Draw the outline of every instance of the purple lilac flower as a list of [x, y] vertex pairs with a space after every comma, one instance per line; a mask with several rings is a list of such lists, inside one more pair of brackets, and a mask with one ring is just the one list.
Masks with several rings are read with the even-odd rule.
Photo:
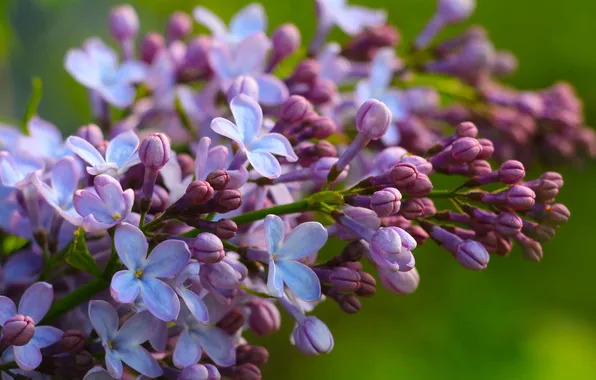
[[105, 230], [125, 221], [131, 212], [134, 200], [134, 192], [131, 188], [123, 191], [119, 182], [111, 176], [102, 174], [95, 177], [93, 189], [77, 190], [75, 193], [73, 203], [75, 209], [79, 215], [83, 217], [82, 224], [87, 232]]
[[144, 64], [134, 61], [128, 61], [119, 65], [115, 52], [98, 38], [92, 38], [85, 42], [83, 49], [70, 49], [65, 58], [64, 65], [67, 71], [80, 83], [88, 88], [97, 92], [107, 102], [119, 108], [124, 108], [129, 106], [133, 103], [136, 92], [133, 84], [142, 82], [145, 78], [147, 69]]
[[320, 77], [331, 81], [335, 83], [341, 83], [346, 78], [349, 73], [351, 65], [349, 60], [342, 56], [341, 55], [341, 46], [336, 43], [329, 43], [323, 47], [323, 48], [317, 56], [317, 61], [320, 67]]
[[200, 273], [201, 264], [194, 260], [190, 260], [189, 262], [171, 282], [172, 287], [179, 296], [184, 302], [186, 306], [191, 313], [199, 322], [206, 323], [209, 321], [208, 310], [201, 296], [200, 296], [191, 289], [186, 286], [189, 281], [200, 281], [199, 271]]
[[[195, 163], [195, 180], [206, 180], [208, 175], [212, 172], [218, 170], [223, 170], [228, 168], [229, 160], [229, 151], [227, 147], [221, 145], [217, 146], [211, 147], [211, 139], [204, 137], [198, 142]], [[232, 189], [238, 189], [248, 180], [248, 173], [244, 167], [241, 167], [235, 170], [226, 170], [231, 179], [225, 187], [225, 188]]]
[[178, 315], [180, 308], [180, 303], [175, 291], [168, 285], [160, 279], [175, 276], [184, 268], [190, 259], [190, 252], [185, 242], [174, 240], [165, 241], [156, 246], [147, 257], [148, 245], [145, 235], [138, 228], [126, 223], [119, 226], [116, 230], [114, 241], [118, 255], [127, 269], [117, 272], [112, 279], [111, 288], [113, 297], [120, 302], [127, 303], [133, 302], [140, 293], [144, 303], [149, 311], [158, 318], [164, 321], [174, 321]]
[[152, 327], [156, 320], [148, 311], [136, 313], [119, 328], [119, 318], [115, 309], [106, 301], [94, 300], [89, 303], [88, 314], [94, 329], [101, 340], [106, 353], [106, 366], [109, 373], [113, 378], [120, 379], [123, 374], [123, 362], [135, 370], [146, 376], [153, 378], [160, 376], [163, 372], [158, 363], [141, 344], [147, 341], [152, 331]]
[[251, 3], [236, 13], [232, 18], [230, 22], [229, 28], [227, 28], [221, 19], [207, 8], [200, 6], [196, 7], [193, 11], [193, 15], [196, 21], [208, 28], [211, 32], [214, 39], [221, 42], [232, 45], [238, 43], [255, 34], [261, 33], [265, 33], [267, 28], [267, 18], [264, 9], [260, 3]]
[[[42, 320], [49, 309], [53, 299], [53, 286], [45, 282], [39, 282], [30, 286], [23, 295], [19, 303], [18, 311], [14, 303], [11, 299], [4, 296], [0, 296], [0, 324], [4, 325], [3, 334], [3, 338], [7, 333], [7, 328], [6, 324], [13, 316], [23, 316], [35, 324]], [[32, 371], [40, 365], [42, 359], [42, 355], [40, 349], [51, 345], [59, 340], [62, 336], [62, 331], [54, 327], [48, 326], [34, 326], [35, 331], [33, 335], [26, 344], [12, 347], [14, 358], [20, 368], [26, 371]]]
[[270, 294], [281, 298], [283, 294], [284, 282], [296, 296], [307, 301], [317, 300], [321, 294], [320, 282], [314, 271], [304, 264], [298, 261], [316, 252], [323, 247], [327, 240], [327, 231], [319, 222], [307, 222], [299, 225], [286, 236], [286, 227], [282, 219], [275, 215], [268, 215], [264, 221], [267, 250], [270, 254], [269, 263], [269, 272], [267, 286]]
[[263, 176], [270, 178], [275, 178], [281, 176], [281, 167], [274, 155], [281, 155], [293, 163], [298, 159], [286, 137], [277, 133], [269, 133], [259, 136], [263, 123], [263, 115], [261, 107], [252, 99], [246, 95], [240, 94], [231, 101], [230, 107], [237, 125], [226, 119], [219, 117], [214, 119], [211, 124], [211, 128], [217, 133], [231, 139], [240, 145], [240, 146], [246, 153], [248, 160], [257, 172]]
[[29, 121], [27, 125], [28, 136], [21, 136], [18, 140], [18, 149], [21, 151], [26, 151], [51, 163], [60, 158], [72, 154], [65, 145], [60, 131], [55, 125], [34, 115]]
[[2, 184], [7, 187], [15, 187], [21, 189], [28, 186], [32, 180], [32, 176], [37, 172], [43, 172], [45, 166], [44, 161], [40, 159], [23, 152], [18, 152], [13, 155], [7, 152], [0, 152], [0, 180]]
[[386, 12], [381, 10], [375, 10], [360, 6], [352, 6], [348, 5], [346, 0], [316, 0], [317, 13], [318, 17], [318, 22], [323, 26], [329, 28], [336, 25], [349, 35], [354, 35], [359, 33], [368, 27], [380, 26], [385, 23], [387, 16]]
[[90, 175], [108, 174], [115, 177], [124, 173], [131, 167], [140, 163], [140, 161], [137, 150], [139, 145], [139, 140], [136, 134], [132, 130], [118, 135], [110, 141], [106, 149], [105, 158], [95, 147], [85, 140], [76, 136], [71, 136], [67, 139], [66, 144], [73, 152], [90, 165], [86, 170]]
[[2, 265], [0, 269], [0, 292], [6, 295], [6, 289], [12, 285], [26, 285], [34, 282], [43, 266], [43, 262], [42, 255], [32, 250], [26, 250], [12, 254]]

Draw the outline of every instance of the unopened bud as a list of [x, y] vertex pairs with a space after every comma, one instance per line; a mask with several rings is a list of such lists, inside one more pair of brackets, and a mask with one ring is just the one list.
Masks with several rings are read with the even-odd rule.
[[246, 95], [256, 101], [260, 100], [259, 99], [259, 87], [255, 79], [249, 76], [242, 76], [235, 78], [227, 93], [227, 98], [229, 102], [238, 95], [242, 94]]
[[64, 333], [61, 339], [58, 344], [59, 344], [59, 348], [61, 352], [75, 353], [79, 352], [84, 348], [85, 344], [85, 338], [82, 333], [78, 330], [68, 330], [64, 332]]
[[397, 213], [401, 206], [401, 200], [402, 196], [398, 189], [393, 188], [389, 187], [388, 188], [378, 191], [373, 194], [371, 198], [370, 205], [371, 209], [376, 212], [379, 217], [386, 217]]
[[109, 15], [109, 26], [110, 32], [115, 39], [119, 41], [123, 41], [132, 39], [137, 35], [139, 28], [139, 20], [136, 12], [131, 5], [125, 4], [112, 8], [112, 9]]
[[282, 120], [289, 123], [294, 123], [302, 121], [312, 110], [312, 105], [303, 97], [299, 95], [292, 95], [285, 100], [281, 107], [280, 118]]
[[170, 142], [167, 136], [162, 133], [152, 133], [143, 140], [139, 148], [139, 158], [146, 168], [160, 170], [170, 160], [171, 152]]
[[265, 336], [270, 335], [276, 332], [280, 329], [281, 321], [281, 316], [278, 309], [272, 302], [266, 301], [256, 301], [249, 304], [250, 310], [250, 315], [248, 321], [249, 326], [257, 336]]
[[102, 144], [104, 140], [103, 132], [101, 130], [97, 125], [93, 124], [89, 124], [79, 128], [76, 132], [76, 136], [82, 138], [88, 142], [96, 148]]
[[382, 137], [388, 129], [392, 118], [391, 112], [385, 104], [375, 99], [368, 99], [358, 110], [356, 116], [356, 125], [359, 133], [366, 135], [370, 140], [376, 140]]
[[229, 219], [221, 219], [217, 221], [216, 226], [215, 233], [219, 238], [224, 239], [230, 239], [236, 236], [238, 229], [237, 224], [233, 221]]
[[167, 36], [169, 41], [174, 41], [183, 39], [187, 37], [192, 31], [193, 24], [190, 16], [184, 12], [180, 11], [176, 11], [170, 15], [167, 23], [166, 30]]
[[225, 257], [225, 253], [223, 243], [216, 235], [206, 232], [198, 234], [191, 247], [191, 251], [194, 258], [196, 258], [199, 262], [210, 263], [216, 263], [221, 261]]
[[315, 317], [309, 316], [311, 317], [307, 317], [296, 326], [292, 334], [296, 346], [304, 355], [311, 356], [318, 355], [322, 353], [328, 353], [333, 349], [334, 343], [333, 337], [327, 326], [322, 321]]
[[242, 202], [242, 195], [238, 190], [226, 189], [217, 193], [215, 197], [215, 211], [219, 213], [226, 213], [237, 209], [241, 206]]
[[35, 332], [35, 325], [33, 320], [31, 317], [17, 314], [5, 321], [2, 330], [2, 340], [14, 346], [24, 346], [30, 342]]
[[160, 51], [165, 48], [165, 42], [164, 37], [160, 34], [156, 32], [151, 32], [144, 36], [140, 43], [140, 56], [143, 61], [148, 64], [151, 64], [157, 56]]
[[218, 327], [223, 330], [229, 335], [233, 335], [237, 331], [244, 325], [245, 321], [244, 315], [238, 308], [234, 308], [227, 313], [216, 325]]
[[214, 190], [223, 190], [230, 181], [230, 177], [227, 171], [223, 170], [217, 170], [208, 174], [206, 178], [206, 182], [208, 182]]
[[301, 37], [298, 28], [293, 24], [284, 24], [275, 29], [271, 37], [273, 48], [273, 53], [276, 57], [276, 59], [281, 60], [293, 54], [300, 46]]

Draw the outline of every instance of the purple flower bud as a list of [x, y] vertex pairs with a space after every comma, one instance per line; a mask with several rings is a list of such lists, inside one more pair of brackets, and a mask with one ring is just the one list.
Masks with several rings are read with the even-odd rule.
[[483, 139], [478, 139], [478, 141], [481, 146], [481, 151], [476, 158], [482, 160], [486, 160], [491, 157], [494, 152], [494, 146], [491, 140], [486, 139], [482, 138]]
[[269, 353], [265, 347], [257, 346], [253, 346], [246, 344], [236, 347], [236, 363], [241, 364], [250, 363], [257, 366], [263, 366], [268, 362], [269, 358]]
[[522, 233], [520, 233], [514, 237], [515, 241], [522, 247], [524, 258], [534, 261], [539, 262], [543, 259], [543, 250], [541, 244], [536, 241], [531, 239]]
[[87, 141], [96, 148], [103, 144], [104, 140], [103, 132], [101, 130], [97, 125], [93, 124], [89, 124], [79, 128], [76, 132], [75, 135]]
[[437, 10], [438, 16], [445, 22], [449, 24], [453, 24], [462, 22], [469, 18], [475, 9], [476, 5], [476, 0], [439, 0]]
[[559, 188], [555, 182], [548, 180], [540, 179], [537, 186], [533, 186], [532, 189], [535, 191], [537, 200], [542, 203], [550, 203], [554, 201], [559, 192]]
[[211, 38], [206, 36], [196, 36], [188, 42], [184, 58], [183, 68], [186, 74], [190, 76], [190, 78], [195, 78], [206, 73], [210, 70], [208, 58], [209, 50], [212, 44]]
[[31, 340], [35, 332], [35, 325], [33, 319], [30, 317], [17, 314], [7, 320], [3, 326], [2, 331], [2, 340], [11, 345], [16, 346], [23, 346], [28, 344]]
[[492, 72], [494, 76], [501, 77], [505, 77], [510, 75], [517, 70], [518, 66], [518, 62], [516, 57], [510, 52], [506, 51], [498, 51], [495, 57], [495, 61], [492, 68]]
[[362, 305], [358, 297], [352, 294], [346, 294], [338, 293], [333, 295], [334, 300], [337, 302], [341, 309], [343, 311], [348, 314], [355, 314], [361, 310]]
[[342, 262], [359, 262], [364, 255], [367, 248], [360, 240], [355, 240], [357, 241], [350, 242], [343, 250], [339, 257]]
[[139, 149], [139, 158], [146, 168], [158, 170], [164, 167], [166, 163], [170, 160], [171, 152], [170, 142], [167, 136], [162, 133], [152, 133], [141, 142]]
[[379, 176], [375, 177], [371, 179], [373, 185], [391, 184], [399, 188], [405, 188], [415, 182], [419, 173], [414, 165], [410, 163], [398, 163], [389, 171]]
[[[325, 183], [328, 177], [330, 170], [334, 166], [338, 159], [333, 157], [325, 157], [320, 159], [310, 167], [312, 177], [312, 181], [316, 184], [321, 185]], [[333, 182], [334, 183], [338, 183], [342, 181], [348, 176], [349, 166], [346, 166]]]
[[283, 24], [276, 28], [272, 34], [271, 39], [273, 46], [273, 54], [278, 61], [282, 60], [296, 52], [300, 45], [301, 38], [300, 33], [296, 26], [288, 23], [289, 24]]
[[417, 198], [412, 198], [403, 202], [403, 204], [398, 213], [408, 220], [414, 220], [420, 218], [424, 215], [425, 204], [421, 199]]
[[499, 174], [500, 182], [507, 184], [514, 184], [520, 182], [525, 176], [525, 170], [524, 166], [521, 162], [513, 160], [505, 161], [498, 170]]
[[233, 81], [231, 86], [228, 90], [227, 95], [228, 102], [231, 102], [233, 98], [240, 94], [244, 94], [257, 101], [259, 100], [259, 88], [257, 82], [252, 77], [246, 76], [240, 76]]
[[78, 330], [68, 330], [64, 332], [64, 333], [61, 339], [58, 344], [61, 352], [74, 353], [80, 352], [84, 348], [85, 344], [85, 338], [82, 333]]
[[529, 187], [518, 185], [514, 185], [507, 190], [500, 193], [493, 194], [489, 193], [484, 194], [481, 198], [482, 202], [491, 203], [495, 203], [517, 211], [521, 211], [530, 209], [534, 205], [536, 196], [534, 192]]
[[356, 124], [358, 131], [366, 136], [369, 140], [376, 140], [382, 137], [386, 132], [389, 127], [392, 117], [391, 112], [385, 104], [375, 99], [368, 99], [358, 110], [356, 116]]
[[428, 175], [432, 172], [433, 168], [431, 163], [424, 158], [419, 156], [406, 154], [402, 157], [400, 162], [406, 163], [410, 163], [416, 166], [418, 172]]
[[223, 377], [227, 379], [242, 380], [262, 380], [261, 370], [255, 365], [251, 363], [245, 363], [241, 365], [235, 365], [228, 367], [221, 367], [220, 372]]
[[392, 255], [396, 255], [402, 252], [402, 241], [400, 236], [397, 232], [397, 229], [393, 227], [381, 227], [373, 234], [369, 242], [371, 251], [384, 256]]
[[456, 140], [452, 145], [451, 155], [455, 161], [463, 163], [469, 162], [476, 158], [482, 149], [478, 141], [473, 138], [467, 137], [463, 137]]
[[218, 370], [214, 365], [208, 364], [195, 364], [185, 368], [179, 375], [178, 380], [218, 380], [221, 378], [220, 374]]
[[208, 182], [214, 190], [223, 190], [230, 181], [230, 176], [227, 171], [223, 170], [217, 170], [208, 174], [206, 178], [206, 182]]
[[140, 56], [143, 61], [148, 64], [152, 63], [157, 55], [165, 46], [165, 42], [164, 37], [160, 34], [156, 32], [151, 32], [144, 36], [140, 43]]
[[447, 231], [443, 228], [425, 222], [420, 224], [430, 235], [434, 240], [454, 255], [456, 254], [459, 245], [463, 243], [463, 239], [452, 233]]
[[401, 204], [401, 200], [402, 196], [398, 189], [393, 188], [389, 187], [382, 190], [378, 191], [373, 194], [371, 198], [370, 205], [371, 209], [377, 213], [380, 217], [384, 217], [389, 216], [395, 214], [399, 211]]
[[112, 9], [109, 15], [109, 26], [110, 32], [115, 39], [119, 41], [124, 41], [133, 39], [137, 35], [139, 28], [139, 20], [136, 12], [131, 5], [125, 4], [112, 8]]
[[504, 236], [515, 236], [520, 232], [523, 225], [523, 222], [521, 218], [515, 214], [510, 212], [503, 212], [498, 215], [495, 221], [495, 228], [497, 232]]
[[341, 54], [351, 60], [358, 61], [371, 61], [379, 49], [385, 47], [393, 47], [399, 44], [401, 37], [398, 30], [393, 25], [384, 25], [370, 26], [366, 28], [350, 40]]
[[245, 317], [241, 310], [237, 308], [233, 308], [219, 321], [217, 322], [216, 326], [225, 331], [228, 335], [232, 335], [240, 329], [241, 329], [245, 322]]
[[344, 267], [334, 267], [329, 275], [327, 280], [331, 285], [332, 289], [338, 292], [345, 293], [353, 292], [357, 290], [360, 286], [360, 275], [355, 271], [351, 269]]
[[548, 180], [554, 182], [557, 186], [558, 188], [562, 188], [564, 184], [562, 175], [556, 172], [544, 172], [540, 177], [540, 179], [544, 180]]
[[428, 194], [432, 191], [433, 187], [432, 183], [430, 179], [427, 175], [420, 173], [419, 172], [414, 182], [401, 190], [406, 193], [415, 197], [421, 197]]
[[489, 259], [489, 254], [483, 245], [473, 240], [466, 240], [458, 245], [456, 250], [455, 257], [464, 268], [477, 271], [486, 269]]
[[470, 122], [462, 122], [456, 126], [455, 132], [455, 136], [459, 138], [467, 137], [472, 138], [476, 138], [478, 135], [478, 129], [474, 123]]
[[552, 205], [544, 204], [535, 204], [533, 208], [526, 214], [540, 222], [556, 226], [567, 223], [571, 215], [569, 209], [562, 204], [556, 204]]
[[224, 247], [222, 241], [216, 235], [206, 232], [198, 234], [190, 249], [194, 258], [201, 262], [213, 264], [221, 261], [225, 256]]
[[400, 295], [413, 293], [418, 287], [420, 280], [417, 270], [415, 268], [407, 272], [395, 272], [379, 269], [378, 274], [379, 274], [379, 278], [383, 286], [389, 291], [396, 294], [400, 294]]
[[327, 326], [322, 321], [315, 317], [309, 316], [300, 321], [293, 331], [292, 336], [296, 346], [304, 355], [313, 356], [323, 353], [328, 353], [333, 349], [334, 343], [333, 337]]
[[312, 103], [319, 106], [327, 103], [332, 100], [337, 93], [337, 87], [335, 83], [330, 80], [325, 79], [321, 78], [317, 78], [311, 86], [309, 90], [305, 95], [308, 99]]
[[489, 162], [482, 159], [476, 159], [466, 165], [468, 166], [467, 175], [470, 176], [479, 176], [490, 173], [492, 169]]
[[169, 42], [174, 41], [181, 40], [187, 37], [192, 31], [193, 26], [191, 17], [183, 11], [177, 11], [171, 14], [167, 22], [166, 29], [166, 34]]
[[541, 243], [547, 242], [553, 239], [556, 231], [552, 226], [544, 224], [538, 224], [524, 219], [523, 224], [523, 233], [533, 239]]
[[184, 198], [188, 199], [190, 205], [194, 206], [198, 206], [204, 204], [213, 198], [214, 191], [208, 182], [202, 181], [193, 181], [188, 187], [185, 193]]
[[177, 156], [178, 164], [179, 162], [181, 172], [183, 177], [194, 175], [194, 171], [195, 165], [194, 159], [189, 155], [185, 153], [179, 153]]
[[229, 219], [220, 219], [216, 224], [215, 234], [222, 239], [230, 239], [236, 236], [238, 229], [237, 224], [233, 221]]
[[374, 277], [370, 274], [365, 272], [360, 272], [360, 287], [354, 292], [359, 296], [364, 297], [368, 297], [372, 296], [376, 294], [376, 281]]
[[278, 331], [281, 325], [281, 316], [277, 307], [271, 302], [263, 300], [249, 302], [250, 314], [248, 321], [249, 326], [257, 336], [265, 336], [270, 335]]
[[303, 97], [299, 95], [292, 95], [285, 100], [281, 107], [280, 115], [280, 119], [288, 123], [296, 123], [302, 121], [312, 110], [312, 105]]
[[288, 82], [297, 83], [312, 84], [319, 77], [320, 73], [320, 67], [317, 61], [313, 59], [307, 59], [300, 62], [295, 68]]
[[238, 209], [242, 204], [242, 197], [241, 193], [237, 190], [230, 189], [226, 189], [217, 193], [214, 199], [216, 204], [215, 211], [219, 213], [226, 213]]

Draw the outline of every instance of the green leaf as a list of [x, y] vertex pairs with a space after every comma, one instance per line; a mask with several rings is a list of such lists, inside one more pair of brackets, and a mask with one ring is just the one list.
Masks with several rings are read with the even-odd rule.
[[34, 77], [32, 80], [32, 91], [29, 99], [27, 104], [21, 127], [22, 131], [25, 135], [28, 135], [28, 124], [31, 119], [37, 114], [37, 110], [41, 100], [43, 92], [43, 83], [39, 77]]
[[329, 205], [344, 205], [344, 200], [343, 196], [339, 193], [334, 191], [323, 191], [312, 195], [309, 199], [309, 203], [317, 203], [315, 204], [325, 203]]
[[6, 258], [8, 256], [24, 247], [28, 242], [27, 240], [18, 236], [12, 235], [7, 235], [2, 240], [1, 248], [2, 256]]
[[67, 254], [65, 259], [68, 264], [78, 269], [88, 273], [96, 277], [103, 275], [95, 260], [90, 253], [85, 242], [85, 232], [81, 226], [75, 233], [74, 239]]
[[314, 220], [320, 223], [324, 226], [328, 226], [333, 224], [335, 223], [335, 219], [330, 215], [328, 213], [316, 211]]

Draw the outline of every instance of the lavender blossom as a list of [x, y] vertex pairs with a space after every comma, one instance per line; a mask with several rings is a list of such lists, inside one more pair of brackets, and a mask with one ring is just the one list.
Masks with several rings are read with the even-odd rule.
[[266, 32], [267, 26], [267, 18], [264, 9], [260, 3], [251, 3], [236, 13], [232, 18], [228, 29], [219, 17], [204, 7], [200, 6], [196, 7], [193, 11], [193, 16], [197, 22], [203, 25], [209, 29], [216, 40], [228, 44], [234, 45], [256, 34]]

